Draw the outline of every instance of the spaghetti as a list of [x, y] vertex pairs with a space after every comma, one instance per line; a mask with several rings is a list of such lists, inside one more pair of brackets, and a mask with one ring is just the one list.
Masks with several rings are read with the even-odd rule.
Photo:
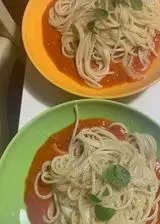
[[[62, 52], [66, 57], [75, 58], [77, 70], [82, 79], [90, 86], [94, 88], [102, 88], [100, 81], [108, 75], [112, 76], [115, 71], [110, 71], [111, 63], [122, 63], [128, 74], [134, 81], [143, 78], [143, 72], [147, 69], [150, 64], [149, 57], [152, 54], [157, 57], [158, 53], [156, 52], [154, 39], [160, 30], [160, 5], [159, 0], [151, 0], [143, 1], [143, 4], [140, 10], [135, 10], [132, 6], [133, 0], [111, 0], [107, 1], [101, 0], [83, 0], [79, 1], [75, 0], [57, 0], [54, 6], [49, 10], [49, 23], [59, 31], [62, 35], [61, 41], [62, 45]], [[142, 68], [140, 72], [135, 71], [133, 64], [135, 58], [138, 58]], [[138, 0], [134, 2], [141, 1], [142, 0]]]
[[[156, 224], [158, 217], [158, 208], [159, 196], [155, 196], [160, 185], [155, 173], [156, 157], [156, 143], [153, 137], [147, 134], [133, 133], [129, 133], [126, 127], [122, 124], [126, 137], [124, 141], [121, 141], [108, 130], [118, 123], [112, 123], [107, 129], [100, 127], [85, 128], [77, 132], [79, 119], [77, 106], [76, 108], [76, 122], [68, 149], [68, 153], [54, 157], [52, 161], [48, 161], [44, 162], [39, 173], [37, 175], [35, 182], [35, 192], [37, 196], [43, 200], [51, 198], [51, 203], [44, 218], [45, 223], [64, 224], [72, 223], [76, 224], [97, 224], [103, 222], [109, 224], [126, 224], [144, 224], [150, 220], [152, 224]], [[48, 185], [52, 185], [52, 191], [46, 195], [41, 195], [38, 189], [39, 180]]]

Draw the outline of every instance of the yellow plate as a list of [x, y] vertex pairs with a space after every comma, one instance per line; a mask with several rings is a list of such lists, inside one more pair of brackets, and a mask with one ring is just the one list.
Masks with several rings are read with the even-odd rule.
[[152, 66], [148, 72], [143, 80], [132, 83], [128, 83], [122, 84], [115, 86], [98, 90], [86, 86], [82, 86], [78, 83], [69, 77], [65, 74], [59, 71], [51, 59], [48, 55], [43, 44], [42, 27], [42, 17], [48, 5], [52, 0], [30, 0], [26, 8], [23, 20], [22, 29], [22, 33], [24, 45], [27, 52], [31, 60], [36, 67], [46, 79], [53, 83], [57, 86], [71, 93], [85, 97], [98, 98], [105, 98], [110, 99], [123, 97], [131, 95], [139, 92], [143, 90], [156, 82], [160, 79], [160, 59], [155, 60]]

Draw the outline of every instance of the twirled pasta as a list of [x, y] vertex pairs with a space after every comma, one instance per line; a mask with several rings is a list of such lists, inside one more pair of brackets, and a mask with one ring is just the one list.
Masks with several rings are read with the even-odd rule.
[[[57, 0], [54, 6], [49, 10], [49, 23], [59, 31], [62, 35], [61, 41], [62, 45], [62, 53], [67, 57], [75, 58], [77, 70], [79, 74], [85, 81], [88, 85], [94, 88], [102, 88], [101, 80], [108, 75], [113, 75], [114, 73], [110, 68], [111, 62], [116, 63], [121, 62], [127, 71], [128, 75], [133, 79], [137, 80], [142, 78], [143, 74], [135, 71], [133, 64], [134, 57], [138, 57], [140, 62], [142, 65], [142, 71], [145, 71], [148, 67], [150, 63], [148, 56], [151, 54], [157, 56], [158, 54], [155, 49], [155, 44], [154, 39], [156, 35], [160, 30], [160, 5], [159, 0], [144, 0], [142, 9], [137, 11], [132, 8], [129, 0], [127, 4], [117, 4], [115, 8], [111, 3], [111, 0], [80, 0], [82, 1], [74, 0]], [[108, 17], [96, 21], [93, 32], [90, 32], [87, 28], [88, 23], [95, 20], [95, 10], [98, 8], [105, 9], [109, 13]]]
[[[156, 143], [153, 137], [147, 134], [134, 133], [130, 134], [123, 124], [122, 125], [126, 133], [126, 141], [119, 141], [111, 132], [101, 127], [86, 128], [77, 133], [78, 123], [79, 119], [77, 113], [77, 119], [67, 154], [54, 157], [52, 161], [46, 161], [42, 166], [41, 170], [37, 175], [35, 183], [35, 192], [38, 197], [44, 200], [50, 198], [52, 198], [50, 206], [44, 219], [45, 223], [60, 224], [100, 224], [102, 222], [97, 219], [94, 213], [93, 204], [89, 203], [88, 196], [90, 194], [95, 194], [98, 198], [103, 199], [101, 204], [116, 210], [116, 214], [108, 221], [103, 223], [112, 224], [146, 224], [146, 222], [150, 220], [152, 224], [156, 224], [157, 220], [159, 196], [156, 196], [159, 186], [159, 182], [155, 174], [156, 156]], [[122, 189], [115, 189], [110, 183], [104, 182], [102, 177], [105, 169], [112, 164], [117, 164], [122, 166], [130, 172], [131, 179], [128, 185]], [[47, 185], [51, 185], [53, 190], [47, 195], [41, 195], [38, 189], [38, 183], [39, 179]], [[108, 196], [103, 196], [103, 193], [106, 188], [108, 192]], [[112, 123], [110, 127], [118, 124], [116, 123]], [[149, 213], [153, 210], [153, 213]]]

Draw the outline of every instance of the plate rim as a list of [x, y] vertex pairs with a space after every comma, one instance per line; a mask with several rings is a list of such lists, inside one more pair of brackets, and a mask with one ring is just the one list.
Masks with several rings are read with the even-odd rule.
[[17, 133], [9, 143], [2, 154], [2, 155], [0, 158], [0, 170], [2, 166], [9, 153], [12, 148], [12, 146], [17, 140], [27, 129], [28, 128], [34, 125], [34, 123], [42, 117], [46, 115], [48, 114], [46, 113], [52, 112], [57, 109], [60, 108], [62, 108], [69, 105], [82, 103], [85, 102], [92, 103], [92, 102], [96, 103], [111, 104], [113, 105], [122, 107], [128, 110], [132, 111], [137, 114], [144, 117], [151, 122], [156, 126], [157, 126], [160, 131], [160, 124], [152, 118], [133, 107], [122, 103], [120, 102], [110, 100], [100, 99], [78, 99], [80, 100], [76, 100], [65, 102], [49, 108], [41, 112], [24, 125]]
[[[148, 83], [148, 84], [141, 87], [135, 90], [132, 90], [125, 93], [120, 94], [118, 93], [106, 96], [102, 96], [98, 94], [92, 94], [78, 91], [76, 88], [72, 88], [70, 91], [70, 88], [66, 88], [55, 80], [54, 79], [54, 83], [48, 75], [45, 75], [45, 73], [38, 65], [35, 61], [28, 47], [28, 45], [25, 36], [25, 25], [28, 12], [29, 8], [31, 4], [32, 0], [29, 0], [25, 9], [25, 11], [23, 15], [22, 24], [22, 38], [26, 52], [29, 58], [33, 64], [43, 77], [51, 83], [51, 84], [56, 86], [63, 90], [75, 95], [87, 98], [92, 98], [99, 99], [103, 98], [111, 100], [112, 99], [116, 99], [123, 98], [125, 97], [134, 95], [144, 91], [145, 90], [155, 84], [160, 81], [160, 75], [153, 81]], [[47, 8], [47, 5], [46, 6]]]

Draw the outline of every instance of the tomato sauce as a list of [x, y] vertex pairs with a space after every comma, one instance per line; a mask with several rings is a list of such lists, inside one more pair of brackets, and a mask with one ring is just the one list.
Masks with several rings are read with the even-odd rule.
[[[46, 200], [39, 199], [36, 195], [34, 189], [34, 185], [35, 179], [38, 173], [41, 169], [42, 164], [46, 161], [48, 160], [52, 160], [55, 156], [62, 155], [66, 153], [67, 153], [68, 146], [71, 138], [74, 126], [74, 124], [71, 124], [71, 125], [65, 128], [49, 137], [47, 141], [40, 148], [35, 155], [27, 176], [26, 178], [25, 185], [24, 199], [26, 206], [28, 217], [31, 223], [34, 224], [44, 224], [43, 217], [47, 210], [50, 202], [50, 199]], [[84, 128], [91, 128], [96, 126], [99, 127], [103, 127], [107, 129], [119, 139], [121, 140], [125, 140], [126, 136], [126, 134], [122, 126], [116, 125], [109, 128], [109, 126], [112, 122], [108, 120], [102, 119], [96, 118], [98, 119], [92, 119], [80, 120], [79, 123], [77, 131], [78, 132]], [[50, 192], [51, 191], [51, 187], [39, 181], [39, 192], [44, 195]], [[158, 176], [159, 179], [160, 177], [160, 164], [159, 164], [156, 171]], [[59, 150], [53, 146], [55, 142]]]
[[119, 125], [113, 125], [115, 126], [111, 126], [108, 130], [113, 134], [119, 138], [119, 140], [123, 141], [124, 140], [126, 139], [126, 134], [124, 128]]
[[[54, 29], [48, 22], [48, 18], [49, 12], [50, 7], [54, 5], [55, 1], [56, 0], [53, 0], [48, 6], [45, 12], [44, 13], [42, 20], [42, 21], [43, 43], [47, 53], [54, 63], [58, 69], [59, 70], [68, 76], [69, 76], [74, 80], [83, 86], [86, 85], [84, 81], [79, 75], [76, 68], [75, 61], [74, 59], [68, 58], [62, 54], [61, 47], [61, 34]], [[114, 75], [109, 75], [102, 80], [101, 83], [103, 87], [107, 87], [115, 85], [122, 84], [126, 82], [133, 82], [133, 81], [127, 74], [127, 73], [120, 62], [116, 64], [112, 63], [111, 66], [111, 70], [116, 72], [115, 73]], [[160, 34], [157, 34], [157, 35], [154, 40], [156, 46], [156, 50], [159, 51], [160, 49]], [[138, 59], [139, 58], [135, 58], [134, 63], [134, 67], [136, 71], [139, 71], [142, 67]], [[149, 58], [150, 62], [152, 63], [155, 58], [156, 57], [151, 54]]]

